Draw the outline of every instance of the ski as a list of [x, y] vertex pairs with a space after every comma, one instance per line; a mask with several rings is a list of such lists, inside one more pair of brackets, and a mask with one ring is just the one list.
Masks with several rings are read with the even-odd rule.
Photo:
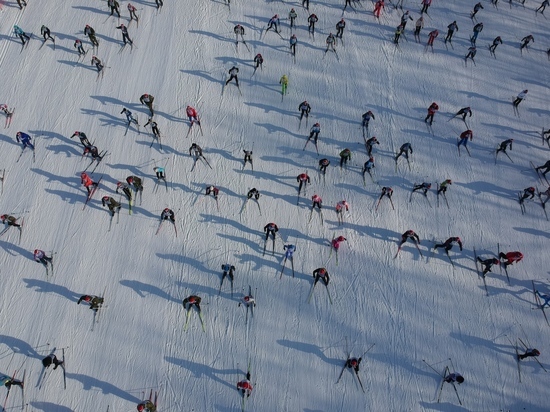
[[485, 290], [486, 292], [486, 296], [489, 296], [489, 294], [486, 282], [486, 276], [480, 273], [478, 266], [478, 260], [476, 250], [477, 249], [473, 248], [474, 258], [474, 262], [476, 267], [476, 271], [478, 275], [478, 277], [481, 277], [483, 281]]
[[88, 203], [92, 198], [99, 187], [101, 181], [103, 177], [104, 176], [101, 176], [96, 185], [88, 195], [82, 209], [83, 210], [85, 209]]
[[63, 375], [64, 387], [65, 391], [67, 389], [66, 376], [66, 372], [65, 353], [65, 348], [62, 348], [62, 364], [61, 366], [63, 371]]
[[540, 299], [536, 292], [534, 281], [532, 281], [533, 292], [535, 299], [535, 303], [538, 309], [539, 308], [540, 308], [544, 316], [546, 322], [550, 327], [550, 324], [546, 313], [544, 308], [541, 303]]
[[540, 191], [537, 188], [537, 194], [545, 215], [547, 221], [549, 220], [548, 217], [547, 211], [546, 210], [545, 203], [542, 199], [542, 195]]

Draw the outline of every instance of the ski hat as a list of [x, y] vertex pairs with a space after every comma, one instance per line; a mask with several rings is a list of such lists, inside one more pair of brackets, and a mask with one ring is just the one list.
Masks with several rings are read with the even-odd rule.
[[316, 123], [313, 125], [318, 127], [321, 125], [318, 123]]
[[34, 254], [36, 255], [39, 251], [37, 248], [35, 251], [34, 249]]
[[87, 174], [84, 172], [81, 173], [81, 178], [87, 177]]
[[170, 209], [168, 208], [166, 208], [162, 211], [165, 212], [170, 212]]
[[452, 183], [451, 179], [447, 179], [445, 182], [448, 184], [452, 184]]
[[279, 18], [279, 16], [280, 15], [276, 14], [274, 16], [275, 19]]
[[74, 135], [79, 136], [80, 134], [80, 132], [79, 131], [75, 131], [74, 134]]
[[495, 258], [492, 259], [493, 264], [499, 264], [500, 262], [501, 261]]
[[0, 216], [0, 220], [4, 221], [5, 220], [7, 219], [7, 215], [4, 214]]
[[369, 161], [373, 162], [374, 160], [372, 156], [370, 158], [369, 156]]
[[144, 411], [144, 406], [143, 404], [139, 404], [137, 407], [137, 411], [142, 412], [140, 411]]
[[533, 348], [532, 353], [536, 355], [534, 356], [538, 356], [540, 355], [540, 351], [536, 349], [534, 349]]
[[456, 381], [460, 384], [464, 382], [464, 377], [460, 375], [456, 377]]
[[87, 295], [84, 297], [83, 296], [83, 300], [87, 302], [90, 302], [92, 300], [91, 296]]
[[291, 12], [294, 12], [296, 10], [293, 8], [292, 7]]
[[127, 178], [127, 182], [131, 184], [132, 182], [133, 184], [133, 180], [134, 180], [132, 176], [131, 176]]
[[357, 366], [358, 362], [357, 359], [353, 358], [355, 359], [351, 359], [350, 362], [350, 363], [353, 367]]
[[109, 196], [106, 195], [102, 197], [102, 202], [108, 202], [109, 200]]
[[123, 183], [119, 181], [118, 183], [117, 181], [117, 188], [123, 187]]
[[21, 132], [17, 132], [16, 136], [19, 137], [21, 136]]

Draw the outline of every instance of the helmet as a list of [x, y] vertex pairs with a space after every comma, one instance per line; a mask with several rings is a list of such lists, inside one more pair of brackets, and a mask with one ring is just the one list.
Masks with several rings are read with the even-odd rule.
[[0, 220], [5, 220], [7, 217], [8, 216], [4, 214], [0, 216]]
[[19, 137], [21, 136], [21, 132], [17, 132], [16, 136]]
[[536, 349], [534, 349], [533, 348], [532, 353], [536, 355], [534, 356], [538, 356], [540, 355], [540, 351]]
[[37, 249], [35, 251], [34, 249], [34, 254], [36, 254], [40, 251]]
[[88, 175], [84, 172], [82, 172], [81, 175], [82, 178], [86, 177]]
[[137, 409], [139, 412], [144, 411], [144, 406], [143, 404], [139, 404], [137, 407]]
[[452, 183], [451, 179], [447, 179], [446, 182], [448, 184], [452, 184]]
[[102, 201], [105, 202], [109, 201], [109, 196], [105, 195], [107, 196], [103, 196], [102, 198]]
[[90, 27], [87, 23], [85, 27]]
[[82, 299], [87, 302], [88, 302], [92, 300], [91, 296], [87, 295]]
[[164, 212], [168, 212], [171, 210], [169, 208], [165, 208], [164, 211]]
[[460, 375], [456, 377], [456, 381], [460, 384], [464, 382], [464, 377]]
[[292, 7], [291, 12], [294, 12], [296, 10], [293, 8]]
[[493, 264], [497, 264], [501, 262], [496, 258], [493, 258], [492, 262]]
[[279, 18], [279, 15], [277, 14], [275, 14], [274, 18]]
[[117, 181], [117, 188], [119, 188], [123, 186], [123, 183], [119, 181], [118, 183]]
[[133, 184], [133, 180], [134, 180], [132, 176], [131, 176], [127, 178], [127, 182], [131, 184], [132, 182]]

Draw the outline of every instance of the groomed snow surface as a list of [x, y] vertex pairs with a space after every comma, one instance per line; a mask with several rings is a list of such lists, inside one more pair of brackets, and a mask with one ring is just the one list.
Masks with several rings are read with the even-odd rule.
[[[152, 0], [134, 0], [141, 21], [128, 26], [136, 47], [121, 49], [121, 34], [104, 1], [30, 1], [24, 12], [11, 0], [1, 11], [0, 65], [2, 69], [1, 103], [17, 108], [10, 129], [0, 129], [1, 167], [6, 169], [0, 212], [25, 218], [21, 243], [14, 228], [0, 238], [0, 374], [27, 373], [26, 411], [130, 411], [153, 390], [159, 393], [158, 411], [241, 411], [241, 399], [235, 387], [250, 363], [254, 392], [246, 403], [246, 411], [547, 411], [550, 376], [531, 358], [522, 362], [520, 384], [513, 343], [519, 338], [541, 350], [540, 362], [550, 370], [550, 328], [535, 305], [530, 281], [549, 294], [548, 224], [539, 201], [526, 201], [526, 214], [522, 216], [516, 194], [531, 185], [546, 190], [528, 163], [539, 165], [550, 159], [548, 147], [541, 144], [540, 131], [549, 127], [548, 18], [535, 12], [541, 1], [484, 3], [476, 18], [485, 25], [477, 41], [476, 66], [464, 62], [473, 25], [469, 15], [476, 1], [433, 1], [418, 45], [413, 38], [414, 21], [409, 21], [399, 49], [391, 42], [402, 13], [387, 4], [379, 22], [372, 15], [373, 4], [366, 0], [345, 11], [344, 43], [325, 55], [325, 39], [342, 15], [343, 1], [311, 1], [309, 13], [298, 3], [232, 0], [231, 9], [222, 1], [167, 1], [159, 13]], [[133, 174], [144, 178], [145, 193], [130, 217], [126, 203], [109, 233], [109, 211], [101, 206], [101, 196], [115, 195], [116, 183]], [[93, 175], [102, 185], [84, 211], [85, 190], [80, 184], [80, 172], [88, 165], [77, 138], [68, 138], [78, 129], [108, 155]], [[485, 259], [496, 255], [498, 242], [502, 252], [523, 251], [525, 259], [509, 268], [510, 282], [497, 267], [487, 278], [488, 297], [474, 267], [473, 248]], [[163, 151], [147, 129], [125, 131], [124, 106], [134, 112], [143, 126], [149, 110], [138, 102], [144, 92], [154, 95]], [[369, 132], [382, 142], [374, 150], [377, 184], [360, 176], [366, 157], [360, 125], [361, 113], [374, 111]], [[104, 77], [97, 80], [91, 49], [81, 64], [72, 43], [78, 38], [91, 47], [83, 32], [86, 23], [95, 28], [100, 45], [96, 55], [106, 63]], [[67, 390], [58, 368], [38, 390], [41, 360], [54, 347], [66, 347]], [[457, 387], [462, 407], [451, 385], [444, 386], [440, 404], [436, 398], [441, 379], [422, 360], [440, 371], [452, 364], [467, 380]], [[455, 138], [466, 129], [461, 119], [447, 120], [464, 106], [471, 106], [474, 114], [468, 121], [475, 137], [459, 158]], [[182, 299], [192, 294], [202, 296], [206, 333], [194, 312], [185, 333]], [[335, 384], [346, 357], [346, 337], [351, 356], [359, 356], [374, 343], [360, 365], [364, 394], [348, 369]], [[92, 311], [76, 303], [81, 294], [104, 294], [106, 303], [92, 332]], [[332, 305], [321, 283], [307, 304], [313, 270], [325, 266], [331, 275]], [[263, 227], [273, 221], [280, 227], [275, 253], [263, 255]], [[56, 251], [54, 276], [47, 279], [43, 266], [33, 261], [32, 250]], [[286, 17], [293, 6], [298, 14], [296, 64], [288, 52], [289, 22]], [[465, 250], [452, 249], [453, 268], [444, 252], [428, 249], [451, 236], [461, 236]], [[37, 140], [36, 162], [28, 151], [16, 162], [21, 150], [14, 137], [19, 129]], [[400, 235], [410, 228], [420, 234], [423, 259], [409, 241], [394, 260]], [[250, 284], [258, 304], [246, 328], [244, 308], [237, 305]], [[279, 280], [284, 243], [296, 243], [294, 279], [289, 265]], [[436, 205], [435, 184], [449, 178], [454, 182], [447, 193], [450, 208]], [[156, 236], [161, 211], [167, 206], [176, 211], [178, 238], [167, 222]], [[202, 120], [203, 137], [194, 126], [189, 137], [185, 106], [196, 106]], [[414, 147], [410, 169], [402, 158], [397, 172], [392, 157], [405, 141]], [[233, 297], [227, 281], [218, 293], [223, 263], [237, 266]], [[190, 143], [199, 143], [213, 169], [200, 162], [191, 173]], [[14, 23], [36, 36], [25, 50], [11, 33]], [[316, 213], [307, 222], [313, 193], [324, 198], [324, 226]], [[297, 206], [297, 175], [307, 171], [313, 180]], [[374, 207], [382, 186], [393, 186], [395, 212], [385, 198], [376, 213]], [[222, 83], [232, 65], [239, 66], [240, 91], [230, 83], [222, 94]], [[302, 150], [313, 123], [320, 122], [319, 157], [313, 144]], [[420, 193], [408, 200], [413, 183], [431, 182], [430, 205]], [[153, 165], [165, 165], [170, 187], [155, 187]], [[313, 108], [307, 125], [298, 126], [298, 104], [307, 99]], [[515, 138], [510, 157], [493, 158], [496, 145], [509, 138]], [[333, 205], [345, 198], [352, 207], [339, 228]], [[275, 12], [281, 16], [282, 38], [272, 31], [259, 35]], [[432, 101], [440, 104], [431, 135], [423, 120]], [[261, 216], [253, 201], [240, 213], [248, 189], [260, 189]], [[56, 35], [56, 49], [36, 38], [43, 23]], [[8, 412], [21, 409], [20, 389], [13, 387], [6, 404]], [[247, 45], [235, 47], [233, 27], [240, 22], [245, 28]], [[338, 265], [327, 243], [340, 234], [347, 238], [340, 248]], [[453, 19], [460, 26], [448, 51], [442, 41]], [[346, 147], [353, 151], [351, 165], [341, 172], [338, 154]], [[201, 195], [210, 183], [220, 188], [219, 212], [213, 199]], [[254, 171], [242, 169], [243, 149], [254, 151]], [[524, 89], [530, 90], [515, 117], [511, 98]], [[332, 161], [323, 184], [316, 170], [322, 156]], [[315, 38], [308, 36], [306, 19], [310, 12], [318, 15]], [[428, 33], [436, 27], [440, 33], [433, 50], [424, 50]], [[532, 33], [536, 42], [520, 54], [520, 38]], [[487, 47], [498, 34], [504, 41], [492, 58]], [[254, 54], [261, 53], [266, 61], [252, 78]], [[289, 93], [281, 99], [279, 78], [289, 75]], [[415, 21], [419, 18], [420, 2], [405, 0]], [[122, 22], [128, 25], [127, 1], [121, 1]]]

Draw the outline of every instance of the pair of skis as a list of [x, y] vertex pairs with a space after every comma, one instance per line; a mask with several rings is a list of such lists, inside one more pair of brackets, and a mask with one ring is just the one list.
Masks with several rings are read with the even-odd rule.
[[478, 265], [478, 258], [475, 247], [473, 248], [475, 267], [476, 265], [476, 271], [478, 275], [478, 277], [481, 277], [482, 278], [486, 294], [486, 296], [489, 296], [489, 294], [486, 281], [486, 275], [481, 272], [480, 271]]
[[[437, 207], [439, 207], [440, 203], [439, 199], [440, 197], [440, 187], [438, 182], [437, 185], [437, 193], [436, 191], [437, 199]], [[442, 192], [441, 197], [442, 195], [448, 208], [450, 209], [450, 208], [445, 192]]]
[[[26, 370], [25, 368], [23, 375], [23, 377], [21, 381], [21, 386], [22, 399], [21, 410], [24, 410], [25, 404], [25, 394], [24, 390], [26, 375]], [[3, 412], [6, 412], [6, 407], [8, 398], [13, 384], [7, 386], [7, 391], [5, 399], [3, 405]], [[11, 381], [15, 380], [16, 374], [17, 374], [17, 370], [16, 370], [11, 378]]]
[[546, 322], [549, 327], [550, 325], [544, 306], [541, 303], [540, 299], [535, 288], [535, 285], [533, 280], [532, 283], [533, 291], [535, 302], [535, 304], [537, 308], [540, 308], [544, 316]]
[[[319, 278], [315, 280], [314, 281], [310, 291], [307, 301], [308, 305], [310, 303], [315, 287], [318, 282], [320, 278]], [[333, 303], [332, 298], [327, 284], [325, 284], [325, 287], [329, 301], [332, 306]]]
[[[324, 222], [323, 213], [321, 208], [319, 208], [317, 209], [321, 220], [321, 225], [324, 226]], [[314, 207], [312, 207], [310, 211], [308, 222], [309, 223], [310, 223], [312, 218]]]
[[[184, 332], [186, 332], [188, 328], [190, 318], [191, 308], [196, 305], [190, 304], [188, 304], [188, 308], [186, 308], [186, 319], [184, 327]], [[202, 310], [199, 308], [197, 309], [202, 328], [203, 332], [206, 332], [204, 319], [202, 314]]]
[[15, 108], [13, 108], [10, 113], [9, 109], [8, 112], [6, 114], [5, 125], [5, 129], [10, 127], [14, 112], [15, 112]]
[[[161, 219], [159, 223], [159, 225], [155, 234], [156, 235], [158, 235], [160, 231], [165, 220], [168, 220], [166, 219]], [[174, 228], [175, 232], [176, 239], [178, 237], [177, 230], [177, 228], [175, 222], [171, 222]]]
[[92, 198], [96, 192], [99, 187], [100, 184], [103, 176], [101, 176], [97, 183], [96, 182], [95, 186], [88, 194], [82, 210], [84, 210], [86, 207], [88, 203]]
[[100, 309], [102, 309], [104, 301], [104, 299], [106, 291], [106, 286], [103, 293], [100, 298], [101, 298], [101, 302], [97, 308], [92, 311], [94, 312], [93, 317], [91, 331], [93, 332], [95, 328], [95, 325], [99, 323], [100, 319], [100, 313], [101, 315]]

